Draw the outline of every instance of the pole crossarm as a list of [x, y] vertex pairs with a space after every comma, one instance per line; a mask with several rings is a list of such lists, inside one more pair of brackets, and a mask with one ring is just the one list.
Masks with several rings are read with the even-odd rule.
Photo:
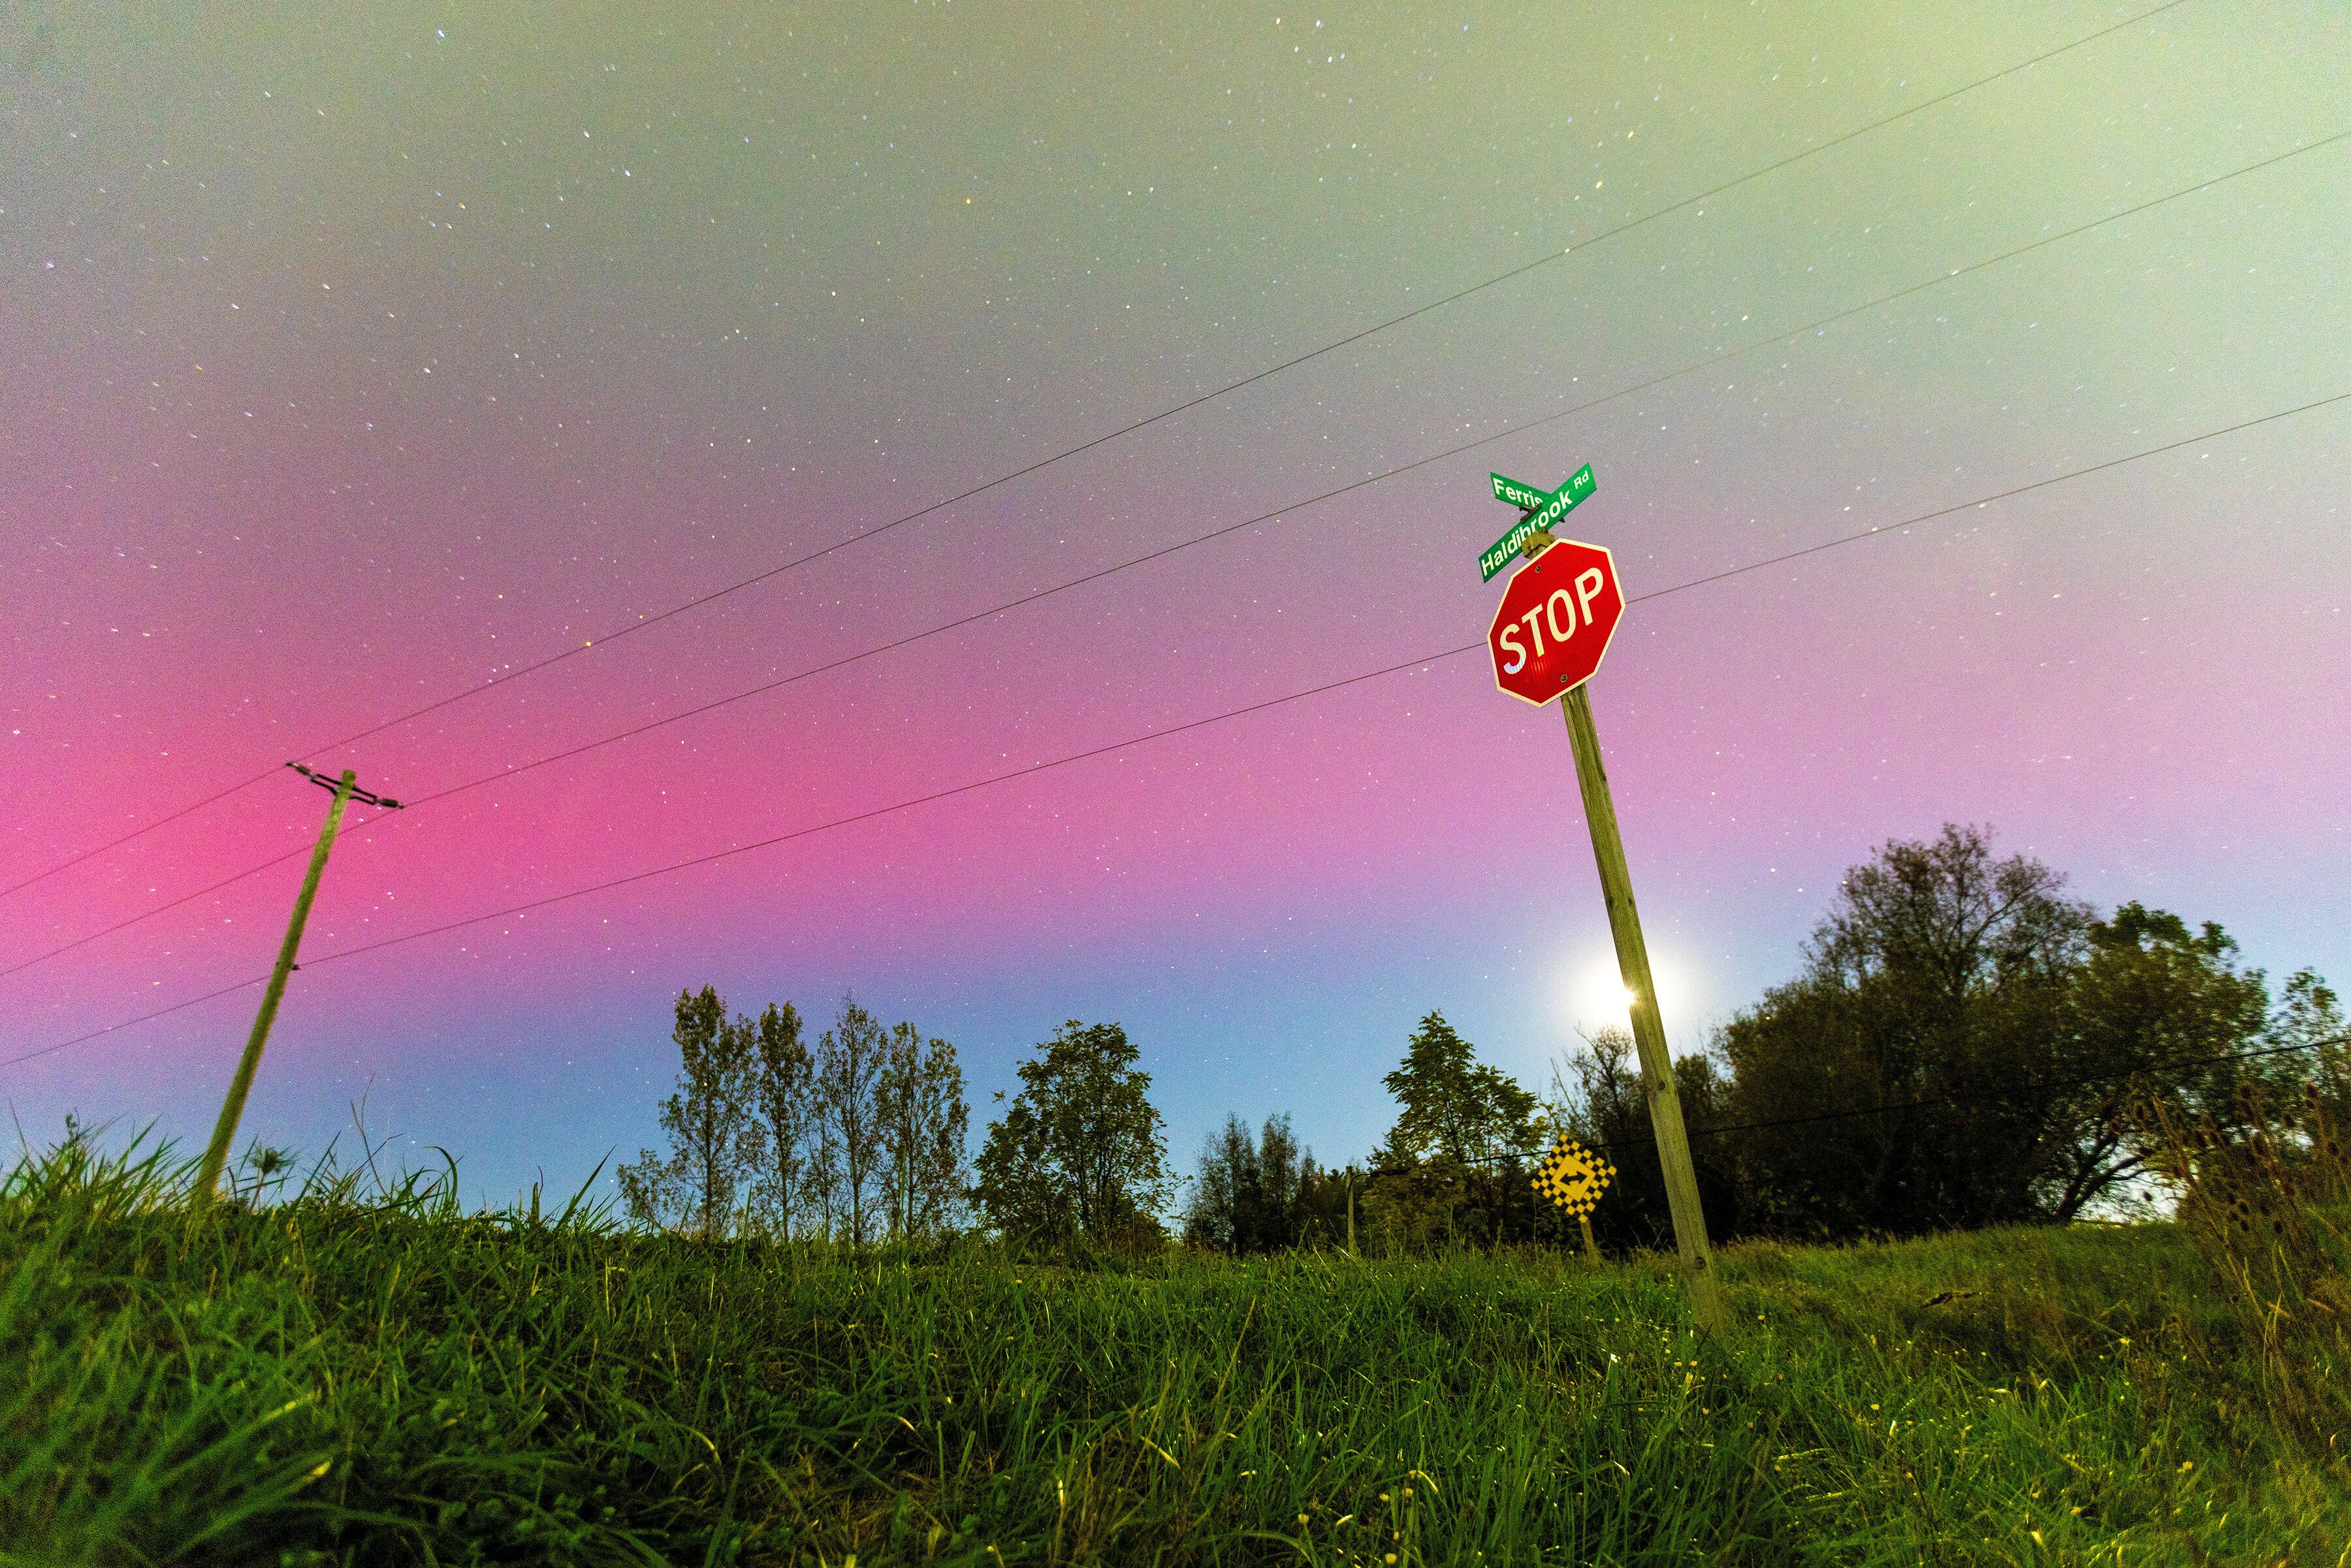
[[345, 790], [349, 799], [390, 810], [403, 810], [402, 802], [392, 798], [380, 796], [349, 783], [354, 775], [347, 770], [339, 780], [323, 772], [316, 771], [297, 761], [290, 761], [286, 765], [313, 783], [329, 791]]

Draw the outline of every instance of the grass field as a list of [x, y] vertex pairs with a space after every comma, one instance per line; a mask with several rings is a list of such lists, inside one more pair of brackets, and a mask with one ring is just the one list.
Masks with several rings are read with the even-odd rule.
[[2330, 1430], [2351, 1375], [2231, 1299], [2210, 1260], [2172, 1227], [1993, 1232], [1858, 1249], [1734, 1248], [1722, 1256], [1736, 1330], [1699, 1342], [1662, 1260], [1593, 1267], [1557, 1255], [1374, 1263], [1323, 1254], [1248, 1263], [1184, 1257], [1087, 1270], [1026, 1266], [979, 1249], [880, 1259], [620, 1235], [576, 1214], [469, 1216], [420, 1179], [364, 1201], [352, 1183], [192, 1221], [176, 1206], [173, 1168], [71, 1147], [20, 1165], [0, 1189], [0, 1561], [15, 1563], [2351, 1563], [2351, 1473]]

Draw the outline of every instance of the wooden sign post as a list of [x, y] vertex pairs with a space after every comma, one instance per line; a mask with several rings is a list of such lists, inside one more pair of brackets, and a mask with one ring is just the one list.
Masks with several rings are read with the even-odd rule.
[[1531, 705], [1562, 702], [1623, 982], [1632, 998], [1631, 1021], [1667, 1195], [1683, 1279], [1699, 1325], [1709, 1332], [1724, 1326], [1728, 1314], [1715, 1273], [1697, 1182], [1612, 799], [1585, 688], [1613, 638], [1625, 605], [1611, 554], [1604, 548], [1554, 538], [1547, 525], [1593, 491], [1589, 465], [1553, 493], [1493, 475], [1493, 496], [1522, 510], [1521, 522], [1479, 559], [1489, 580], [1496, 553], [1513, 538], [1529, 560], [1509, 582], [1488, 634], [1498, 688]]
[[1610, 791], [1584, 685], [1578, 685], [1562, 699], [1623, 982], [1631, 998], [1631, 1022], [1663, 1173], [1684, 1282], [1701, 1328], [1718, 1331], [1728, 1322], [1726, 1307], [1712, 1264], [1710, 1247], [1667, 1043], [1658, 1015], [1653, 982]]
[[1586, 1260], [1595, 1264], [1602, 1261], [1588, 1216], [1615, 1173], [1614, 1167], [1598, 1154], [1586, 1150], [1573, 1139], [1561, 1134], [1531, 1181], [1537, 1194], [1574, 1215], [1580, 1225]]

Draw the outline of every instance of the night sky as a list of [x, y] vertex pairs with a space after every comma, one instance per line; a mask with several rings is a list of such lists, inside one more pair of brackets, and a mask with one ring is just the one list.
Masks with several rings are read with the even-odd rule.
[[[1509, 523], [1488, 471], [1552, 486], [1588, 460], [1599, 485], [1566, 531], [1613, 549], [1632, 605], [1591, 693], [1677, 1049], [1790, 976], [1843, 871], [1886, 840], [1983, 821], [2102, 907], [2134, 898], [2227, 926], [2254, 966], [2351, 980], [2349, 400], [2196, 439], [2351, 392], [2351, 38], [2339, 4], [1294, 8], [1259, 5], [0, 9], [0, 885], [15, 883], [246, 779], [266, 779], [0, 899], [2, 969], [283, 854], [269, 870], [0, 977], [0, 1057], [16, 1058], [266, 973], [327, 799], [280, 765], [297, 758], [418, 805], [384, 821], [358, 808], [329, 869], [244, 1133], [314, 1154], [366, 1107], [405, 1159], [459, 1156], [472, 1197], [501, 1200], [653, 1143], [681, 986], [830, 1017], [844, 990], [962, 1049], [980, 1128], [1024, 1050], [1069, 1018], [1126, 1024], [1184, 1163], [1225, 1112], [1285, 1112], [1326, 1161], [1363, 1156], [1394, 1114], [1378, 1082], [1431, 1008], [1527, 1083], [1623, 1005], [1561, 718], [1496, 693], [1479, 642], [1498, 596], [1474, 559]], [[201, 1143], [259, 998], [256, 985], [0, 1069], [0, 1096], [37, 1144], [72, 1113]], [[1399, 664], [1399, 673], [673, 874], [337, 960], [336, 953], [760, 840]], [[1507, 281], [614, 641], [638, 622], [1518, 268]], [[1261, 516], [1214, 540], [501, 781], [507, 770]], [[1950, 507], [1957, 514], [1661, 598], [1645, 593]], [[1725, 183], [2083, 38], [2090, 41], [1727, 191]], [[2178, 442], [2175, 449], [1974, 507], [1971, 503]]]

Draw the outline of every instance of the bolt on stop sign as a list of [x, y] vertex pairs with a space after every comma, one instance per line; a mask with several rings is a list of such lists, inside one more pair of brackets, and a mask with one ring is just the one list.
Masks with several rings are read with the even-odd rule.
[[1590, 678], [1598, 667], [1622, 615], [1624, 601], [1609, 551], [1603, 547], [1560, 539], [1511, 576], [1488, 633], [1499, 689], [1533, 704], [1548, 704]]

